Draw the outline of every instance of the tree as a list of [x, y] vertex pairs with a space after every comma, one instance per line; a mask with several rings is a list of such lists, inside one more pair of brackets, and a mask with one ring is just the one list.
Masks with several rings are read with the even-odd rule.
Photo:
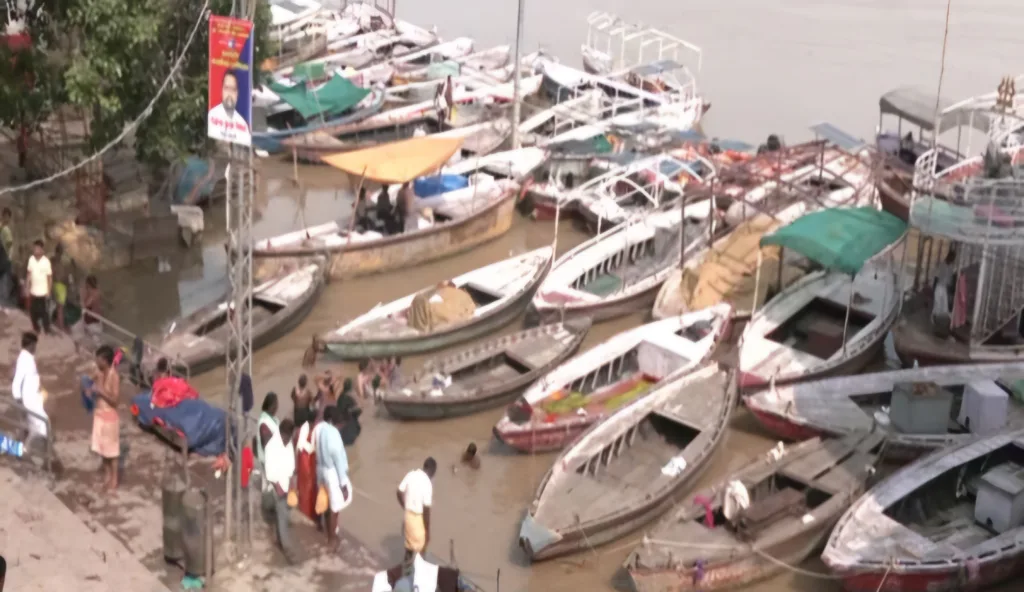
[[[89, 145], [94, 150], [106, 145], [143, 113], [175, 65], [204, 6], [200, 0], [172, 0], [154, 3], [146, 0], [39, 0], [38, 10], [26, 10], [25, 20], [34, 42], [30, 54], [12, 62], [10, 50], [0, 49], [0, 125], [17, 128], [22, 121], [37, 122], [49, 115], [55, 105], [64, 100], [85, 110], [89, 118]], [[205, 15], [180, 69], [135, 134], [135, 150], [142, 161], [153, 164], [165, 164], [189, 153], [205, 153], [208, 145], [206, 138], [208, 30]], [[269, 4], [256, 0], [254, 62], [259, 65], [268, 54]], [[213, 14], [230, 14], [232, 0], [211, 0], [210, 9]], [[25, 80], [35, 81], [31, 89]]]

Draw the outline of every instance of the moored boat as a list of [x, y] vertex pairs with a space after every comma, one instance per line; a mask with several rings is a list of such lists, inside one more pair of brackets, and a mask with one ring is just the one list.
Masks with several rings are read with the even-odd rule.
[[[252, 251], [256, 258], [325, 254], [330, 258], [329, 269], [330, 276], [337, 279], [364, 275], [397, 269], [434, 260], [464, 251], [504, 234], [512, 225], [518, 183], [506, 179], [496, 181], [496, 186], [500, 191], [474, 199], [440, 206], [433, 211], [434, 223], [428, 227], [387, 235], [374, 230], [356, 229], [352, 220], [337, 221], [310, 227], [256, 242]], [[355, 177], [384, 184], [403, 184], [437, 170], [462, 146], [462, 138], [438, 138], [422, 137], [359, 151], [326, 157], [329, 163]]]
[[[282, 259], [281, 261], [260, 265], [265, 270], [257, 274], [257, 279], [267, 278], [253, 288], [251, 313], [252, 335], [252, 346], [254, 350], [270, 343], [291, 331], [307, 316], [317, 301], [325, 283], [324, 274], [325, 263], [322, 257]], [[179, 364], [188, 368], [192, 376], [224, 364], [228, 339], [228, 316], [235, 312], [225, 299], [200, 309], [172, 323], [157, 343], [157, 348], [143, 359], [144, 370], [151, 373], [160, 357], [167, 357], [172, 366]]]
[[1018, 512], [1012, 510], [1020, 497], [1024, 460], [1024, 430], [1013, 430], [978, 439], [936, 452], [892, 474], [857, 500], [837, 522], [821, 558], [849, 592], [948, 592], [985, 589], [1024, 574], [1024, 529]]
[[521, 452], [540, 452], [558, 450], [573, 441], [590, 426], [610, 415], [630, 402], [649, 395], [661, 382], [699, 367], [708, 361], [722, 341], [728, 337], [730, 306], [723, 305], [648, 324], [622, 332], [556, 368], [530, 387], [495, 425], [493, 434], [503, 443]]
[[590, 327], [590, 321], [586, 318], [532, 328], [488, 340], [454, 353], [430, 360], [406, 383], [385, 393], [381, 402], [390, 415], [403, 419], [434, 419], [466, 415], [507, 403], [529, 385], [575, 353]]
[[744, 330], [739, 347], [739, 367], [743, 389], [757, 388], [770, 383], [779, 384], [853, 372], [863, 367], [880, 348], [899, 311], [898, 283], [890, 262], [868, 262], [891, 246], [905, 234], [906, 225], [890, 214], [866, 207], [829, 209], [806, 215], [760, 240], [760, 247], [777, 246], [795, 251], [828, 269], [811, 273], [782, 290], [759, 311], [754, 314]]
[[677, 210], [651, 213], [636, 221], [630, 221], [579, 245], [559, 258], [532, 302], [531, 314], [541, 320], [588, 316], [598, 322], [650, 307], [659, 288], [679, 262], [684, 250], [689, 255], [705, 247], [709, 242], [711, 220], [685, 221]]
[[693, 372], [665, 382], [650, 395], [627, 406], [588, 431], [556, 460], [544, 478], [520, 528], [519, 543], [530, 559], [535, 561], [590, 548], [615, 540], [655, 519], [675, 503], [675, 498], [700, 476], [723, 438], [737, 398], [737, 390], [734, 373], [712, 364]]
[[331, 352], [344, 359], [375, 358], [432, 351], [472, 339], [496, 330], [508, 324], [520, 314], [550, 267], [554, 249], [548, 246], [470, 271], [438, 286], [427, 288], [375, 308], [334, 330], [322, 334], [321, 338]]
[[842, 514], [863, 491], [879, 460], [884, 438], [881, 433], [868, 433], [835, 440], [812, 439], [787, 448], [776, 448], [709, 489], [698, 492], [681, 503], [644, 535], [644, 541], [624, 562], [636, 592], [732, 590], [782, 573], [785, 565], [798, 565], [819, 549]]
[[[1024, 377], [1024, 362], [920, 367], [831, 378], [762, 390], [745, 398], [746, 405], [766, 429], [783, 438], [795, 440], [818, 436], [842, 436], [876, 430], [887, 432], [887, 458], [898, 460], [914, 459], [925, 453], [961, 443], [994, 430], [1024, 428], [1024, 394], [1018, 386]], [[916, 390], [932, 403], [927, 409], [914, 407], [915, 398], [911, 396]], [[918, 416], [911, 422], [907, 410]], [[995, 404], [995, 413], [988, 411]]]

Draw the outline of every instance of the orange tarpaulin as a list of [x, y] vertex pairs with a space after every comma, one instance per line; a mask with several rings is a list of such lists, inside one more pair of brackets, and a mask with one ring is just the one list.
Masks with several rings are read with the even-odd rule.
[[365, 176], [366, 180], [384, 184], [399, 184], [408, 182], [439, 169], [459, 150], [465, 139], [458, 137], [423, 136], [356, 151], [329, 155], [321, 157], [325, 163], [355, 176]]

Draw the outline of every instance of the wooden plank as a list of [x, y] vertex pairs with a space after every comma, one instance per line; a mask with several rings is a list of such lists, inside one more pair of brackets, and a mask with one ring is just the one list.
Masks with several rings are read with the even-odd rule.
[[839, 462], [840, 458], [849, 452], [850, 448], [848, 443], [841, 440], [828, 440], [822, 444], [822, 448], [811, 453], [783, 467], [780, 472], [785, 476], [810, 484], [814, 478], [830, 467]]
[[862, 482], [866, 476], [867, 467], [873, 466], [876, 456], [858, 451], [842, 463], [817, 479], [813, 485], [828, 492], [835, 493], [841, 493]]

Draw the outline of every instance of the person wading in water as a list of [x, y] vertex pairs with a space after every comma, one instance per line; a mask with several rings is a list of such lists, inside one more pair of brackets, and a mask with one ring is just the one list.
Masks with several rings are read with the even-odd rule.
[[429, 543], [430, 537], [430, 522], [432, 502], [432, 480], [437, 468], [436, 462], [431, 456], [424, 461], [422, 468], [411, 471], [405, 476], [398, 486], [397, 499], [404, 512], [403, 531], [406, 554], [405, 561], [410, 563], [416, 555], [424, 553]]

